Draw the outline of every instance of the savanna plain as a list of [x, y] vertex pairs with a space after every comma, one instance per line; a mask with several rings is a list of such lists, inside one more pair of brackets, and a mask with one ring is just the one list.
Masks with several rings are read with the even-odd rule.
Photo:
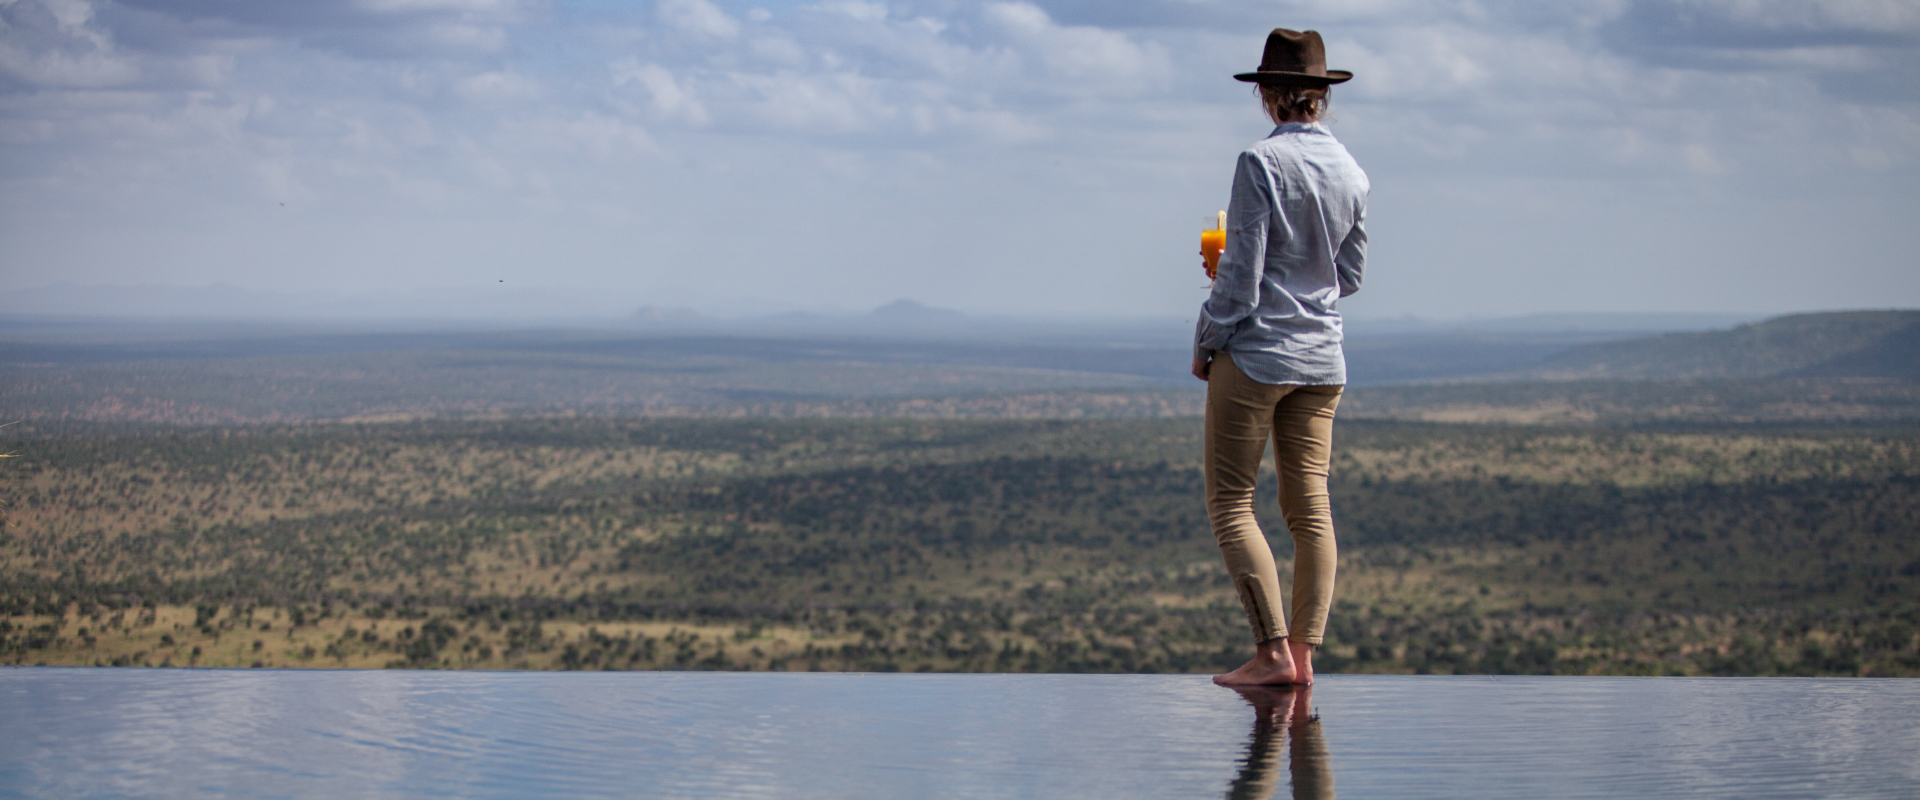
[[[130, 396], [142, 368], [177, 374], [178, 366], [14, 365], [4, 377], [21, 421], [3, 429], [5, 526], [0, 528], [0, 664], [35, 665], [1094, 672], [1209, 672], [1239, 664], [1248, 633], [1201, 508], [1200, 431], [1189, 390], [1142, 388], [1138, 374], [1102, 395], [1080, 378], [1028, 365], [920, 367], [923, 380], [974, 389], [974, 394], [868, 397], [780, 394], [794, 414], [746, 413], [732, 387], [687, 372], [661, 369], [677, 387], [701, 379], [707, 411], [536, 408], [220, 423], [185, 421], [143, 418], [74, 418], [31, 403], [37, 385], [96, 400]], [[1338, 602], [1316, 667], [1324, 672], [1920, 676], [1920, 436], [1911, 381], [1896, 374], [1833, 379], [1688, 375], [1679, 384], [1609, 383], [1608, 398], [1663, 397], [1660, 414], [1535, 414], [1579, 405], [1537, 381], [1454, 389], [1352, 389], [1354, 413], [1337, 425], [1332, 490], [1342, 549]], [[1678, 413], [1673, 397], [1757, 395], [1785, 385], [1783, 414]], [[1283, 563], [1291, 553], [1268, 474], [1261, 483], [1262, 520]], [[1881, 412], [1820, 415], [1839, 385]], [[1471, 392], [1475, 414], [1451, 414], [1421, 396]], [[597, 362], [581, 376], [647, 372]], [[349, 391], [316, 378], [303, 397]], [[783, 367], [787, 390], [812, 371]]]

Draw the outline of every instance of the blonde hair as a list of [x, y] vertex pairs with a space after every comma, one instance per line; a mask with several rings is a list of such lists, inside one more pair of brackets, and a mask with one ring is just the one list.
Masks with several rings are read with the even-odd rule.
[[1257, 87], [1267, 114], [1276, 125], [1292, 122], [1314, 122], [1320, 120], [1327, 108], [1330, 87], [1282, 84], [1278, 85], [1261, 84]]

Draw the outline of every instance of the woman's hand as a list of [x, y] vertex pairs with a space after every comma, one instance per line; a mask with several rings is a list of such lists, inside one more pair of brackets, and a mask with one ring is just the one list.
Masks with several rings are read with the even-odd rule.
[[1197, 378], [1203, 381], [1209, 380], [1211, 361], [1210, 357], [1195, 356], [1193, 360], [1191, 372]]

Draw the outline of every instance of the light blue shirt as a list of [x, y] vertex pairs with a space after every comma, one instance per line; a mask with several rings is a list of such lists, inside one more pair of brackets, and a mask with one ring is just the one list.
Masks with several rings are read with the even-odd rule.
[[1339, 385], [1346, 383], [1342, 321], [1336, 309], [1337, 299], [1358, 291], [1362, 280], [1367, 240], [1363, 224], [1370, 181], [1345, 148], [1319, 123], [1287, 123], [1239, 156], [1228, 209], [1228, 234], [1209, 297], [1201, 307], [1195, 338], [1195, 356], [1202, 357], [1224, 350], [1248, 377], [1266, 384]]

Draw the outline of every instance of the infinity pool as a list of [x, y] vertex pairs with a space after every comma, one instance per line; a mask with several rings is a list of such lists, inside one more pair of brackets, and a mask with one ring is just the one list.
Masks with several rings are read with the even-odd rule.
[[1920, 797], [1920, 680], [1322, 676], [1312, 693], [1226, 691], [1197, 676], [789, 674], [783, 673], [536, 673], [0, 668], [0, 797], [689, 797], [870, 798], [1479, 797]]

